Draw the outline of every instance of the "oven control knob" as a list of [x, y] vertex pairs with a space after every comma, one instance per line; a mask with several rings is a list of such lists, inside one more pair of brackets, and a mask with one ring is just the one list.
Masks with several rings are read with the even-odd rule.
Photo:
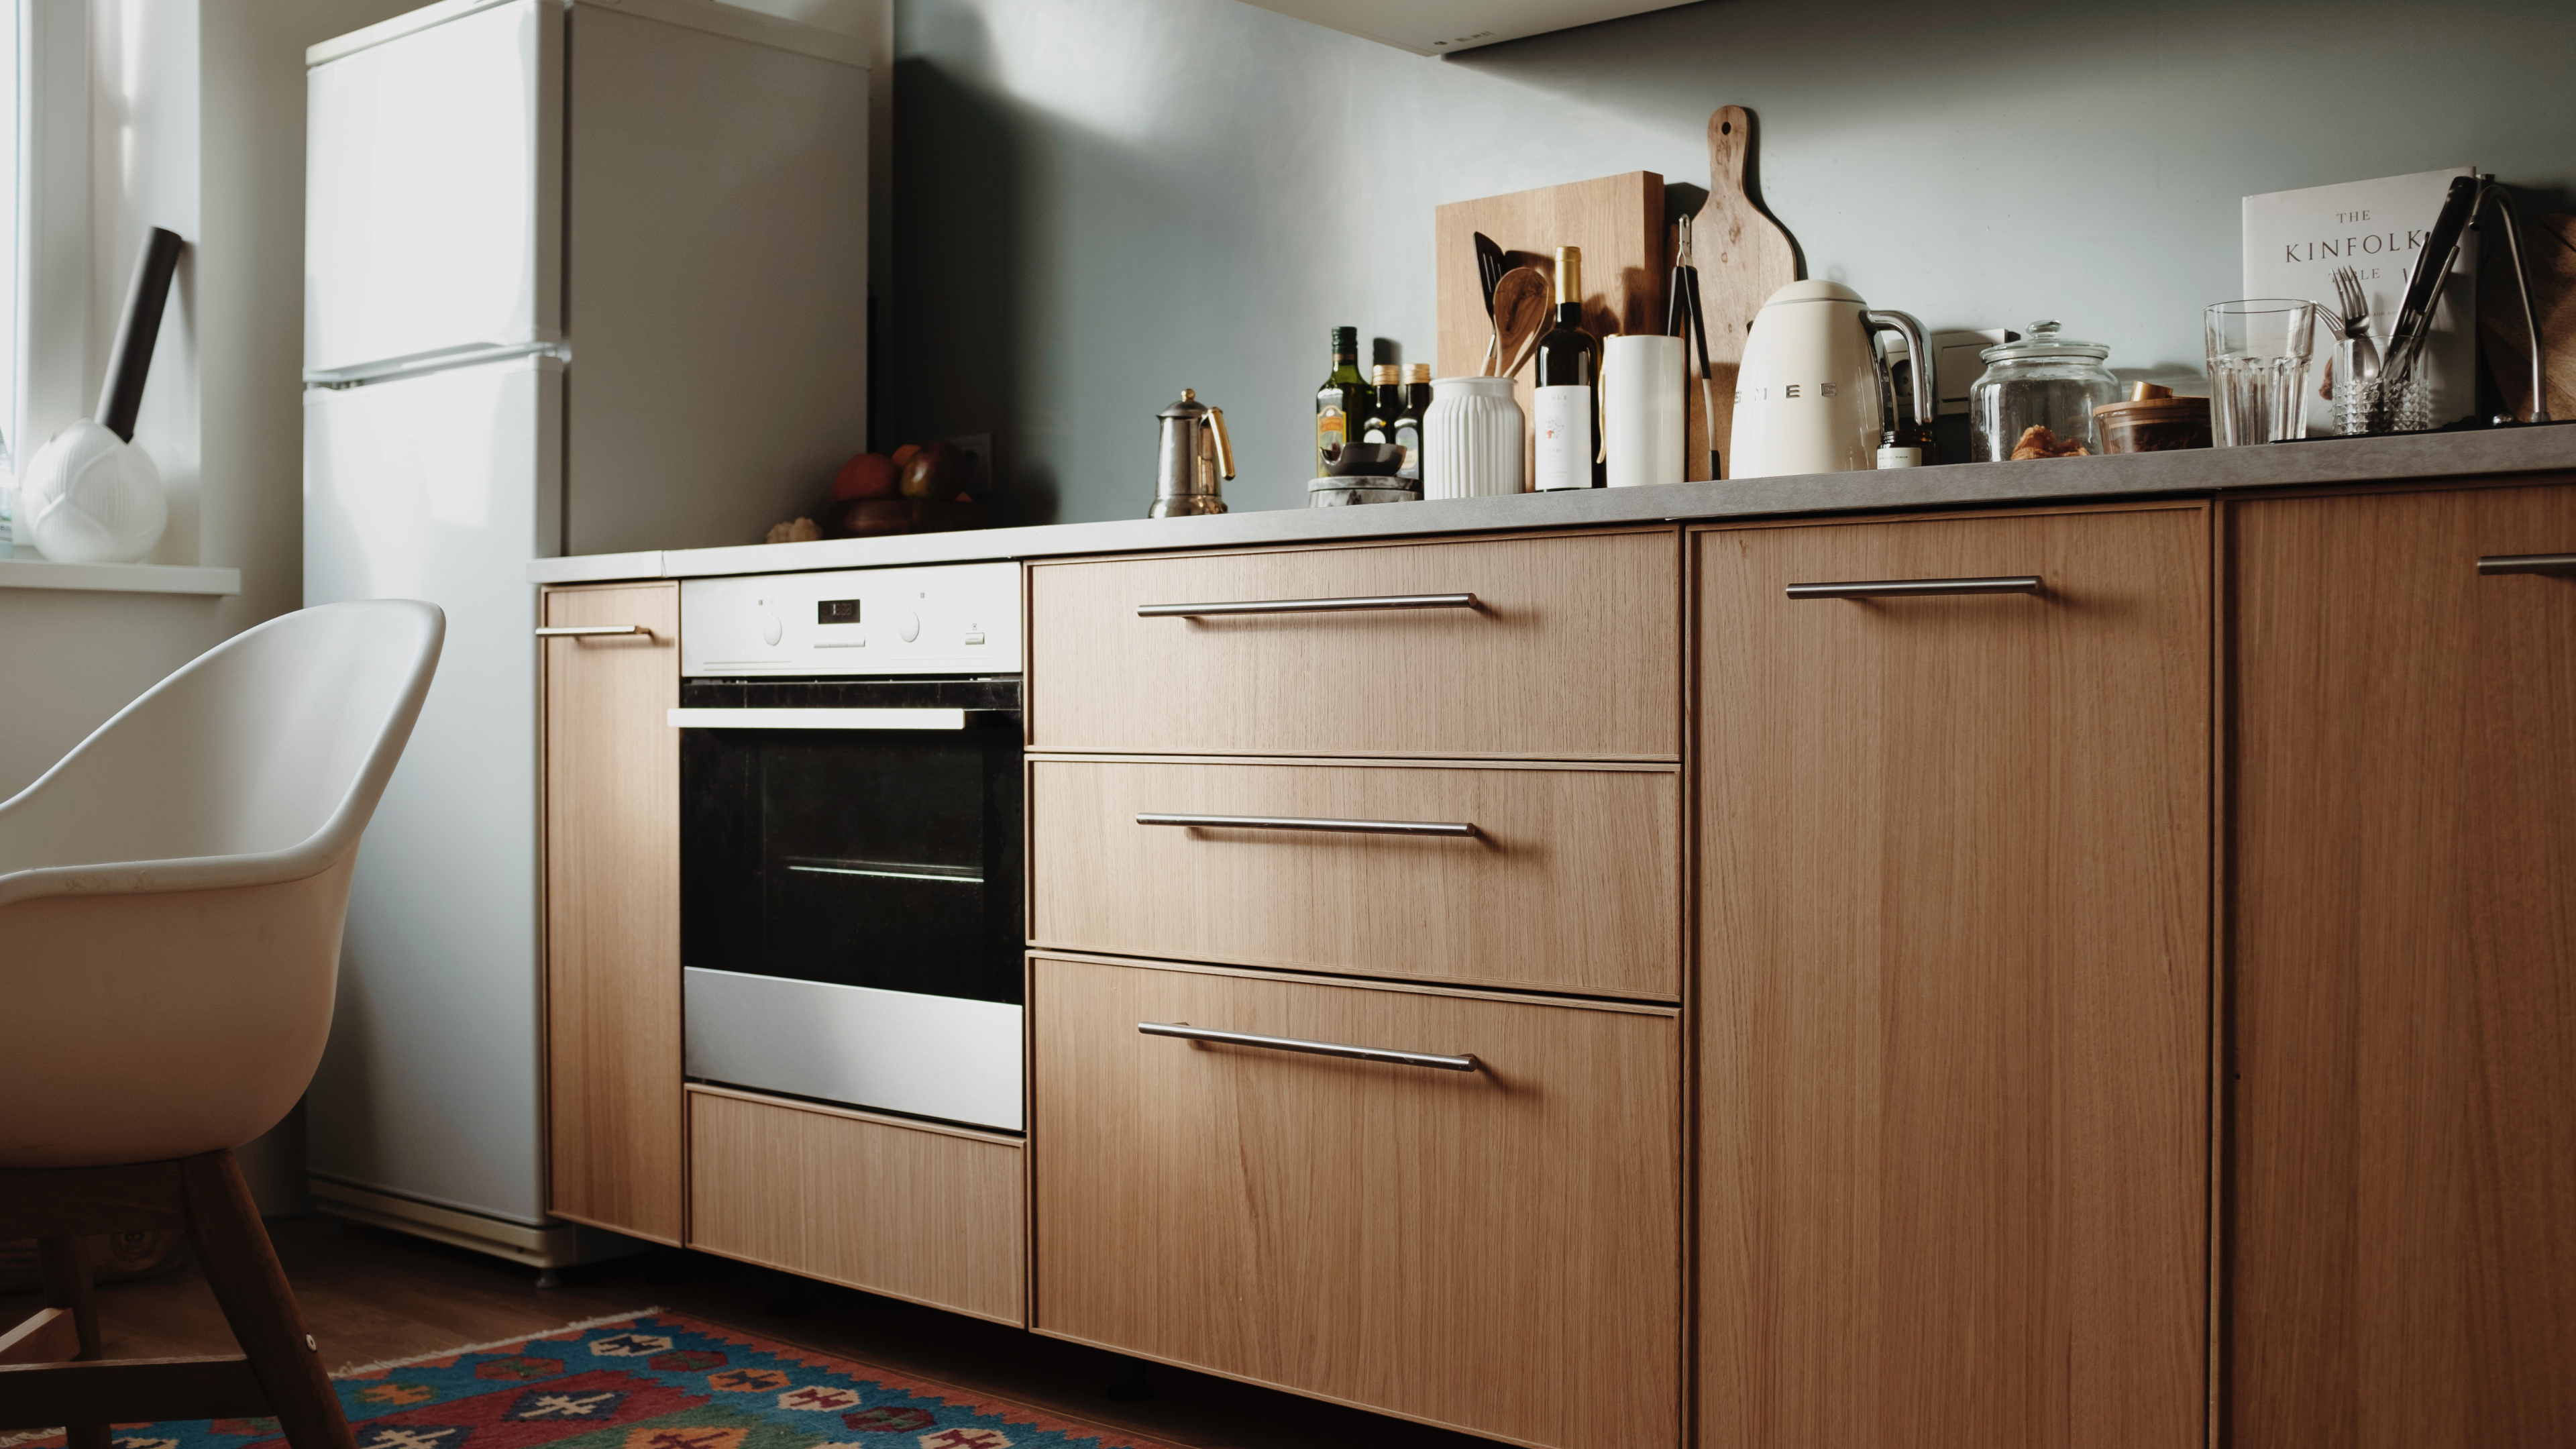
[[916, 612], [906, 608], [900, 612], [897, 628], [898, 633], [903, 642], [910, 643], [916, 641], [920, 632], [920, 619]]
[[760, 631], [765, 645], [776, 646], [781, 640], [783, 628], [780, 618], [773, 612], [764, 610], [760, 617]]

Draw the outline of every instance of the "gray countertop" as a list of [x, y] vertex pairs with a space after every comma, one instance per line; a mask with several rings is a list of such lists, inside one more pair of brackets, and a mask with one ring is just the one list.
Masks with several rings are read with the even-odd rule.
[[[1160, 520], [1139, 519], [814, 542], [569, 556], [531, 561], [528, 578], [538, 584], [745, 574], [1626, 524], [2233, 493], [2321, 485], [2576, 470], [2576, 425], [2323, 441], [2268, 446], [1870, 471], [1320, 509], [1295, 509]], [[1139, 479], [1138, 506], [1150, 501], [1150, 481]]]

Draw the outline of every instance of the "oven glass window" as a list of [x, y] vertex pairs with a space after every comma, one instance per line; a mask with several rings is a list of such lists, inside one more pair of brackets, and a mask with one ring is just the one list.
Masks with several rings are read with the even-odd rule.
[[1011, 1004], [1021, 1001], [1020, 769], [1017, 730], [998, 727], [940, 731], [697, 729], [683, 731], [683, 956], [687, 966]]

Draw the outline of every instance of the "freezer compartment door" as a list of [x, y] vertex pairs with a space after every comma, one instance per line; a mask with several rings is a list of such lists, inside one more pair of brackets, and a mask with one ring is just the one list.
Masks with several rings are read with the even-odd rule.
[[427, 599], [447, 612], [444, 654], [408, 746], [376, 812], [355, 865], [332, 1038], [308, 1098], [309, 1165], [343, 1182], [526, 1223], [542, 1222], [536, 896], [537, 735], [535, 604], [526, 561], [551, 551], [559, 501], [561, 367], [549, 359], [525, 359], [305, 395], [305, 599], [308, 604], [375, 598]]
[[305, 358], [307, 378], [341, 377], [487, 350], [554, 342], [559, 336], [563, 7], [547, 0], [515, 0], [329, 59], [308, 69]]
[[694, 1079], [1016, 1132], [1024, 1128], [1022, 1007], [1008, 1004], [688, 967], [684, 974], [684, 1072]]

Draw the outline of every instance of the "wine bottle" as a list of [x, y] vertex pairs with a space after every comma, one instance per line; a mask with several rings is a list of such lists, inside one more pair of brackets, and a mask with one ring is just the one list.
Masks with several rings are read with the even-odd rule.
[[1398, 469], [1399, 477], [1418, 489], [1423, 475], [1422, 435], [1424, 415], [1431, 399], [1430, 368], [1426, 363], [1405, 366], [1392, 440], [1405, 451]]
[[1555, 251], [1556, 324], [1536, 343], [1533, 416], [1535, 435], [1535, 484], [1539, 490], [1566, 490], [1595, 487], [1595, 430], [1598, 354], [1596, 341], [1581, 325], [1582, 295], [1580, 250], [1563, 245]]
[[1338, 461], [1343, 445], [1354, 440], [1353, 431], [1368, 406], [1368, 386], [1357, 366], [1357, 327], [1339, 326], [1332, 329], [1332, 369], [1317, 395], [1315, 477], [1327, 477], [1329, 465]]
[[1392, 444], [1395, 420], [1400, 410], [1400, 368], [1394, 365], [1379, 364], [1373, 366], [1371, 378], [1373, 394], [1361, 431], [1361, 441], [1376, 444]]

